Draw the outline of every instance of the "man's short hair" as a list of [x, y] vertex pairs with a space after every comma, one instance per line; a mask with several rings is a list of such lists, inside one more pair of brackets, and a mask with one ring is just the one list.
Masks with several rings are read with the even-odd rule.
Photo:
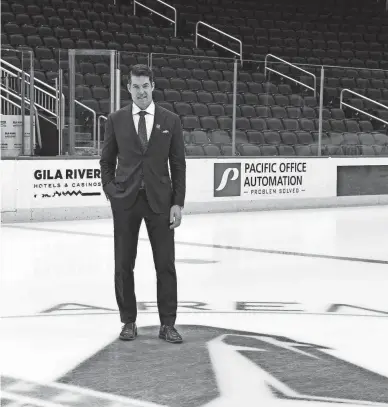
[[131, 76], [146, 76], [149, 78], [151, 85], [153, 81], [153, 72], [151, 68], [144, 64], [136, 64], [131, 67], [128, 76], [128, 83], [131, 84]]

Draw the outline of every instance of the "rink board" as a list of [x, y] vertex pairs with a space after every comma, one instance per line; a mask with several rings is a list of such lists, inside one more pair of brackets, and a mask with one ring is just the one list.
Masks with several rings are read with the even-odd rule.
[[[187, 158], [187, 187], [185, 207], [186, 213], [216, 212], [247, 210], [309, 208], [348, 205], [371, 205], [388, 203], [388, 157], [330, 158], [326, 157], [296, 158], [268, 158], [225, 157], [208, 159]], [[61, 159], [28, 158], [22, 159], [1, 161], [2, 222], [12, 221], [99, 218], [111, 216], [110, 206], [102, 190], [98, 158], [77, 158]]]

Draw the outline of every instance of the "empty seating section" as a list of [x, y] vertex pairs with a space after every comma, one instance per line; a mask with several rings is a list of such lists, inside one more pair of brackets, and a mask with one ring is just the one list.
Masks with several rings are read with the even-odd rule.
[[[232, 151], [233, 77], [234, 62], [229, 54], [200, 40], [200, 48], [195, 48], [194, 35], [196, 22], [202, 20], [243, 40], [244, 64], [238, 68], [236, 119], [236, 154], [247, 156], [309, 156], [318, 154], [319, 116], [319, 100], [321, 65], [325, 65], [324, 74], [324, 108], [322, 112], [322, 153], [328, 155], [388, 155], [388, 134], [386, 125], [352, 109], [339, 107], [342, 89], [349, 89], [388, 106], [388, 13], [384, 13], [383, 2], [342, 1], [340, 6], [334, 0], [322, 2], [302, 0], [265, 3], [253, 1], [201, 0], [188, 4], [182, 0], [169, 2], [179, 11], [178, 37], [173, 37], [173, 29], [147, 15], [133, 16], [133, 7], [112, 5], [110, 1], [52, 0], [2, 0], [2, 46], [16, 49], [21, 47], [33, 49], [35, 57], [35, 77], [52, 84], [60, 67], [64, 69], [64, 94], [68, 94], [67, 49], [114, 49], [119, 51], [122, 77], [120, 100], [123, 107], [131, 99], [126, 89], [126, 76], [134, 63], [149, 63], [151, 52], [155, 81], [154, 100], [181, 117], [187, 156], [211, 156], [230, 155]], [[103, 57], [84, 57], [76, 59], [76, 98], [100, 114], [106, 115], [110, 108], [110, 62]], [[264, 74], [264, 60], [268, 53], [298, 65], [317, 76], [317, 94], [275, 73]], [[368, 112], [388, 122], [388, 110], [347, 92], [343, 97], [346, 103]], [[268, 66], [313, 87], [313, 77], [288, 65], [269, 59]], [[212, 39], [236, 50], [234, 42], [213, 31], [205, 33]], [[3, 52], [2, 58], [19, 67], [22, 62], [14, 52]]]
[[[250, 55], [256, 60], [263, 60], [269, 52], [294, 63], [333, 65], [388, 69], [388, 24], [383, 2], [343, 1], [309, 1], [305, 0], [268, 2], [221, 0], [210, 1], [200, 0], [188, 5], [182, 0], [175, 0], [171, 3], [178, 8], [182, 8], [181, 17], [190, 31], [194, 31], [195, 23], [200, 19], [242, 40], [244, 49], [244, 55]], [[213, 40], [226, 43], [221, 34], [213, 31], [208, 34]], [[232, 48], [237, 44], [226, 38]]]
[[[245, 62], [243, 68], [248, 71], [243, 73], [246, 86], [240, 84], [241, 102], [247, 104], [245, 97], [250, 91], [259, 97], [259, 103], [252, 102], [254, 110], [241, 105], [237, 109], [237, 115], [249, 118], [251, 126], [254, 113], [266, 121], [261, 133], [277, 131], [281, 138], [277, 138], [279, 154], [284, 153], [285, 140], [282, 134], [292, 135], [294, 154], [305, 153], [306, 149], [301, 147], [300, 134], [311, 149], [316, 149], [319, 111], [319, 86], [321, 74], [321, 65], [325, 65], [324, 75], [324, 104], [322, 130], [323, 134], [324, 154], [387, 154], [387, 126], [380, 122], [346, 107], [339, 109], [342, 89], [349, 89], [388, 106], [388, 17], [383, 4], [346, 1], [313, 2], [303, 1], [267, 3], [247, 1], [214, 0], [210, 2], [200, 1], [185, 7], [182, 17], [188, 31], [195, 31], [196, 21], [201, 20], [242, 40], [243, 44], [244, 58], [252, 60], [251, 66]], [[263, 85], [263, 89], [247, 90], [248, 73], [264, 72], [264, 59], [270, 53], [317, 75], [317, 97], [312, 97], [312, 92], [272, 72], [264, 78], [253, 79]], [[344, 93], [344, 101], [349, 104], [387, 121], [388, 110], [349, 93]], [[312, 76], [269, 58], [267, 65], [310, 86], [314, 85]], [[238, 51], [237, 43], [212, 30], [201, 27], [201, 33], [229, 48]], [[183, 0], [175, 0], [172, 5], [183, 7]], [[243, 131], [248, 122], [244, 119], [239, 125]], [[268, 110], [257, 112], [263, 106], [267, 106]], [[287, 149], [287, 154], [293, 154], [292, 150]], [[266, 142], [264, 137], [259, 144]], [[274, 137], [272, 143], [276, 145]]]

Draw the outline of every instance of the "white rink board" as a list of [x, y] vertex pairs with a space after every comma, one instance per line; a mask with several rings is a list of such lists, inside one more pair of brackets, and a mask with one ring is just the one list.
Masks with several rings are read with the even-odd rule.
[[[326, 158], [252, 158], [233, 157], [216, 159], [187, 159], [187, 185], [185, 211], [191, 213], [264, 209], [289, 209], [299, 207], [321, 207], [337, 205], [363, 205], [388, 203], [388, 195], [337, 197], [337, 166], [363, 166], [388, 165], [388, 157]], [[102, 190], [100, 175], [99, 158], [94, 159], [39, 159], [1, 160], [2, 221], [34, 220], [82, 218], [87, 219], [111, 216], [110, 206]]]

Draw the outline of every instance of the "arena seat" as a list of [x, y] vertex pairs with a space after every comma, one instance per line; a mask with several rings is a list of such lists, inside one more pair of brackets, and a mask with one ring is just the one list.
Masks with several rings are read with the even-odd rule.
[[[316, 154], [319, 110], [319, 95], [313, 97], [308, 90], [277, 75], [267, 78], [262, 69], [265, 56], [270, 53], [295, 64], [307, 64], [307, 70], [320, 77], [320, 65], [331, 65], [325, 68], [324, 116], [322, 126], [326, 154], [386, 154], [388, 143], [387, 126], [353, 110], [339, 107], [339, 98], [343, 88], [351, 89], [388, 106], [388, 14], [384, 10], [382, 2], [374, 2], [366, 5], [360, 0], [338, 2], [331, 0], [321, 3], [302, 0], [258, 3], [254, 1], [213, 0], [209, 3], [201, 0], [189, 5], [182, 0], [173, 0], [170, 4], [178, 8], [180, 33], [174, 38], [172, 26], [156, 23], [154, 16], [144, 13], [135, 17], [130, 6], [115, 6], [107, 1], [56, 0], [42, 1], [2, 0], [2, 45], [17, 48], [23, 47], [34, 50], [37, 78], [52, 84], [59, 67], [66, 68], [67, 60], [58, 58], [59, 49], [115, 49], [122, 52], [121, 69], [126, 75], [131, 64], [148, 62], [146, 54], [151, 52], [165, 54], [152, 56], [156, 87], [153, 97], [165, 107], [181, 116], [188, 155], [224, 155], [230, 153], [233, 104], [233, 61], [221, 58], [230, 55], [206, 44], [201, 48], [196, 48], [193, 37], [195, 22], [202, 20], [241, 39], [243, 43], [244, 58], [257, 62], [245, 64], [238, 70], [236, 120], [236, 137], [241, 155], [300, 155]], [[76, 91], [77, 98], [100, 114], [109, 113], [109, 63], [102, 58], [91, 57], [77, 64]], [[388, 121], [388, 111], [379, 108], [367, 101], [348, 95], [343, 99], [351, 105]], [[217, 33], [209, 31], [206, 35], [233, 48], [234, 44]], [[121, 92], [121, 99], [124, 106], [130, 99], [123, 77]], [[22, 62], [16, 55], [2, 55], [6, 61], [20, 67]], [[281, 63], [276, 69], [287, 75], [295, 75], [293, 68]], [[313, 85], [312, 77], [300, 72], [298, 79], [309, 86]], [[339, 141], [352, 146], [358, 143], [363, 148], [355, 149], [342, 147]], [[69, 83], [65, 74], [65, 87]]]

